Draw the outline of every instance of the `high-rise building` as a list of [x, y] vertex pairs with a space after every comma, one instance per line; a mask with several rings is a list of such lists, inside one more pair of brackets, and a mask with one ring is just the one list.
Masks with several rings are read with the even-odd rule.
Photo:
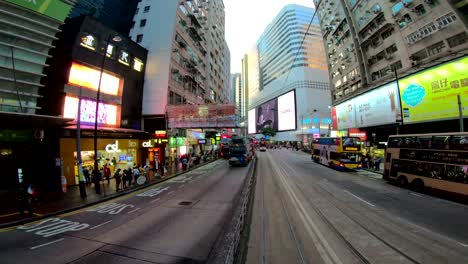
[[[456, 8], [460, 3], [452, 6], [451, 1], [431, 0], [420, 0], [382, 1], [375, 0], [361, 1], [321, 1], [318, 10], [318, 16], [320, 20], [328, 58], [333, 104], [338, 103], [383, 84], [395, 78], [394, 71], [402, 76], [457, 57], [468, 48], [468, 33], [466, 21], [462, 7]], [[320, 1], [315, 0], [314, 4], [318, 5]]]
[[45, 88], [40, 79], [44, 76], [44, 70], [47, 66], [46, 60], [50, 57], [49, 51], [54, 48], [53, 41], [57, 39], [60, 31], [59, 27], [64, 21], [73, 5], [73, 0], [37, 1], [3, 0], [0, 4], [0, 58], [1, 62], [0, 73], [0, 147], [1, 151], [0, 160], [3, 175], [0, 193], [14, 192], [20, 184], [35, 182], [41, 190], [60, 189], [60, 170], [56, 166], [56, 158], [60, 156], [58, 145], [58, 139], [61, 129], [70, 119], [54, 116], [42, 115], [38, 114], [41, 109], [37, 102], [41, 98], [40, 89]]
[[166, 105], [225, 103], [227, 99], [225, 90], [229, 85], [229, 59], [227, 46], [224, 39], [224, 6], [222, 0], [209, 1], [201, 0], [194, 0], [190, 1], [139, 1], [134, 17], [135, 25], [130, 32], [131, 38], [144, 47], [148, 49], [148, 53], [143, 102], [144, 128], [148, 131], [156, 129], [165, 129]]
[[239, 122], [243, 122], [246, 115], [246, 101], [245, 90], [243, 90], [243, 87], [240, 73], [236, 73], [231, 75], [231, 84], [233, 95], [233, 103], [236, 105], [237, 113], [236, 112]]
[[[243, 74], [248, 88], [249, 100], [249, 109], [256, 109], [257, 124], [265, 113], [265, 106], [271, 113], [271, 118], [283, 118], [284, 114], [277, 108], [284, 107], [279, 105], [275, 108], [275, 103], [269, 103], [277, 97], [295, 89], [295, 102], [290, 102], [290, 111], [297, 113], [293, 118], [291, 131], [278, 132], [274, 140], [295, 141], [306, 141], [314, 134], [325, 134], [329, 133], [330, 112], [329, 108], [331, 104], [326, 59], [318, 18], [313, 19], [314, 9], [298, 5], [286, 5], [267, 27], [257, 42], [255, 51], [248, 54], [244, 57], [243, 68]], [[272, 120], [272, 123], [282, 122], [280, 120]], [[261, 133], [257, 126], [256, 133]], [[263, 109], [261, 114], [259, 109]], [[249, 120], [254, 117], [249, 116]]]
[[[333, 104], [333, 126], [340, 130], [350, 131], [375, 144], [387, 140], [388, 135], [400, 133], [443, 132], [456, 131], [459, 125], [458, 120], [459, 115], [457, 95], [468, 89], [468, 76], [465, 65], [468, 46], [468, 35], [466, 5], [463, 1], [424, 0], [364, 1], [346, 0], [332, 1], [313, 1], [317, 5], [328, 61], [329, 75]], [[468, 105], [468, 98], [462, 95], [462, 105]], [[426, 122], [440, 122], [429, 126]], [[468, 111], [464, 111], [463, 116], [468, 116]]]
[[84, 15], [93, 17], [100, 22], [112, 29], [126, 36], [129, 34], [130, 29], [134, 26], [132, 21], [138, 4], [141, 0], [73, 0], [76, 2], [69, 15], [71, 18]]

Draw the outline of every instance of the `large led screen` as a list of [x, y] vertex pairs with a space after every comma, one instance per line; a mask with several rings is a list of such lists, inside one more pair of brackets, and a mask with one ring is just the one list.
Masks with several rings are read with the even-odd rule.
[[278, 111], [277, 110], [278, 122], [278, 131], [295, 130], [296, 128], [296, 109], [295, 90], [294, 90], [278, 97], [277, 107]]
[[256, 132], [256, 109], [252, 109], [248, 111], [248, 134], [255, 134]]
[[[73, 85], [80, 86], [92, 89], [97, 91], [99, 83], [100, 71], [94, 69], [77, 63], [72, 63], [72, 66], [70, 70], [69, 78], [68, 82]], [[117, 77], [104, 72], [102, 74], [100, 91], [103, 93], [113, 95], [118, 95], [120, 86], [121, 79]]]
[[266, 127], [272, 128], [276, 131], [278, 130], [277, 113], [277, 98], [275, 98], [257, 107], [256, 114], [256, 129], [257, 133], [261, 133], [263, 128], [268, 128]]
[[403, 112], [403, 122], [407, 124], [412, 123], [458, 118], [459, 115], [457, 95], [460, 95], [464, 107], [463, 116], [468, 116], [468, 85], [468, 56], [461, 59], [435, 67], [399, 80], [400, 95]]
[[[99, 107], [98, 124], [117, 125], [117, 118], [118, 106], [114, 105], [99, 103]], [[96, 102], [91, 100], [81, 99], [81, 105], [80, 120], [84, 123], [95, 123], [95, 118]], [[77, 119], [78, 107], [79, 99], [74, 97], [66, 96], [65, 99], [64, 112], [63, 116], [66, 118], [70, 118]]]
[[356, 115], [356, 119], [357, 127], [364, 127], [396, 123], [399, 120], [401, 120], [401, 113], [400, 104], [398, 96], [398, 88], [396, 82], [392, 82], [359, 96], [354, 98], [354, 103]]

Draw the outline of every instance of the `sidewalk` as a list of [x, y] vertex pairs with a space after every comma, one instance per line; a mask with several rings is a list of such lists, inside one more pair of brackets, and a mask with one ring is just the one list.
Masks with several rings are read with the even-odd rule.
[[[101, 182], [101, 194], [96, 194], [94, 184], [87, 185], [86, 190], [87, 198], [81, 198], [78, 184], [74, 186], [69, 186], [66, 193], [60, 192], [40, 194], [38, 203], [34, 209], [34, 217], [30, 219], [28, 211], [25, 211], [25, 216], [23, 219], [19, 213], [17, 196], [17, 192], [8, 192], [0, 193], [0, 199], [2, 202], [0, 209], [0, 228], [23, 223], [34, 221], [44, 216], [48, 216], [75, 210], [114, 198], [166, 180], [184, 172], [174, 167], [168, 169], [163, 178], [159, 177], [151, 177], [148, 182], [142, 185], [133, 185], [125, 190], [116, 191], [116, 186], [115, 179], [111, 178], [109, 183], [105, 180]], [[191, 166], [187, 171], [204, 165], [216, 160], [214, 160], [200, 163], [200, 164]]]

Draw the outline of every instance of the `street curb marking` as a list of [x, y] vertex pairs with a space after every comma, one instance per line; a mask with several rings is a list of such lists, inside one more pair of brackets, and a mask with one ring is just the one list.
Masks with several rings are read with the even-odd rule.
[[62, 238], [46, 243], [36, 246], [29, 248], [32, 250], [45, 246], [58, 242], [64, 240], [64, 238]]
[[91, 230], [95, 229], [106, 224], [110, 222], [112, 222], [112, 220], [109, 220], [109, 221], [102, 223], [91, 228], [89, 229]]

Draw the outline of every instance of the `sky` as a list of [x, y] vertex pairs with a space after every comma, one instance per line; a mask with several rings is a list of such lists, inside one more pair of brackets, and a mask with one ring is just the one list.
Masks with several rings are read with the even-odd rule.
[[225, 35], [231, 55], [231, 73], [241, 73], [241, 61], [243, 56], [247, 53], [249, 49], [253, 47], [260, 36], [268, 25], [276, 16], [281, 10], [285, 6], [289, 4], [296, 4], [309, 7], [313, 7], [313, 0], [224, 0], [225, 10]]

